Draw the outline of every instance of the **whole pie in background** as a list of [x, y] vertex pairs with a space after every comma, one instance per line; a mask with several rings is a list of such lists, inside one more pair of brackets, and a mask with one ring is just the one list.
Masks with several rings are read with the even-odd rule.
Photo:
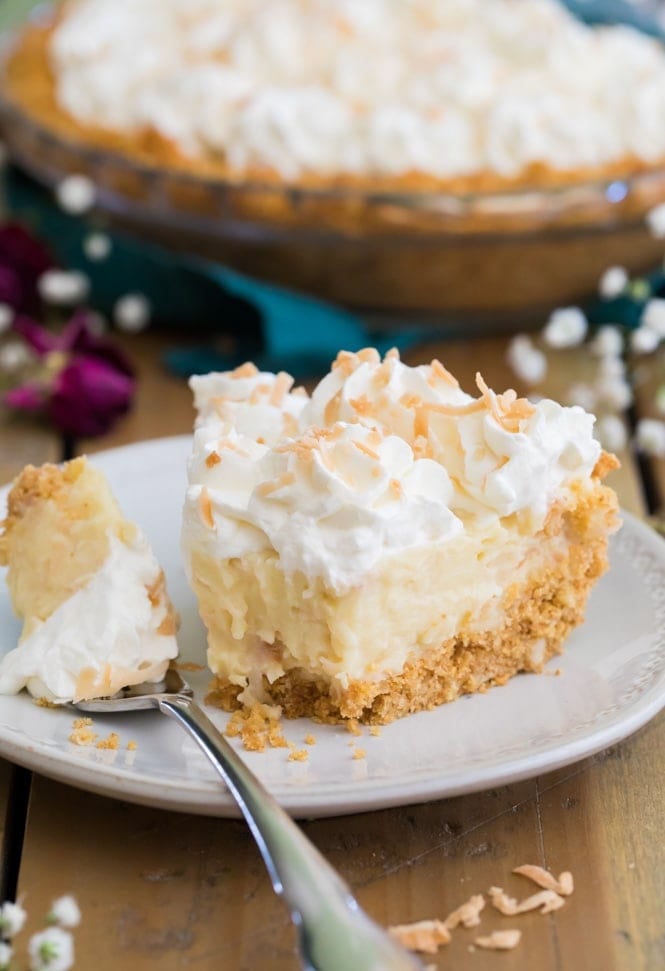
[[48, 127], [100, 146], [115, 148], [136, 159], [239, 180], [273, 180], [301, 184], [341, 184], [484, 191], [512, 185], [550, 185], [635, 173], [661, 163], [665, 156], [665, 54], [658, 42], [624, 26], [591, 28], [578, 21], [556, 0], [260, 0], [66, 0], [49, 26], [28, 29], [8, 63], [6, 83], [10, 96]]

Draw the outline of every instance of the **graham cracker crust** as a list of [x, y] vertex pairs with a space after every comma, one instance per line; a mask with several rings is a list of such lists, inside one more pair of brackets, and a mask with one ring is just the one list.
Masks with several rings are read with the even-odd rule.
[[[402, 672], [377, 681], [352, 680], [344, 690], [322, 679], [313, 679], [301, 668], [292, 669], [271, 684], [263, 677], [263, 687], [271, 704], [280, 705], [285, 718], [309, 717], [324, 723], [337, 723], [351, 718], [367, 724], [384, 724], [414, 712], [432, 709], [464, 694], [483, 692], [496, 685], [501, 685], [520, 672], [541, 672], [546, 661], [560, 652], [569, 633], [583, 621], [587, 600], [593, 584], [607, 569], [607, 529], [615, 523], [617, 504], [611, 489], [600, 487], [593, 500], [582, 501], [572, 508], [558, 510], [548, 520], [542, 540], [563, 530], [571, 539], [564, 558], [551, 567], [531, 576], [525, 585], [516, 584], [507, 590], [502, 603], [506, 623], [490, 631], [457, 634], [426, 655], [406, 662]], [[241, 689], [218, 676], [213, 680], [207, 702], [230, 711], [240, 707], [237, 697]]]

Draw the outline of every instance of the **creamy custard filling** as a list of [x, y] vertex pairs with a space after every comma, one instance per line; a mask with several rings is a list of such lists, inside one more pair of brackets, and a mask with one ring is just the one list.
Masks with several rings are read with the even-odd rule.
[[[377, 681], [402, 670], [407, 660], [428, 655], [454, 636], [490, 632], [504, 624], [506, 598], [544, 571], [555, 574], [565, 562], [570, 541], [565, 531], [546, 540], [544, 534], [523, 535], [513, 527], [496, 522], [492, 527], [457, 537], [454, 541], [420, 547], [386, 557], [375, 571], [368, 575], [361, 586], [334, 597], [319, 579], [309, 580], [301, 573], [284, 573], [274, 553], [258, 552], [241, 559], [222, 561], [196, 553], [191, 564], [202, 616], [209, 631], [209, 667], [240, 687], [250, 685], [252, 695], [262, 698], [262, 678], [271, 683], [291, 669], [301, 669], [303, 675], [328, 681], [332, 692], [347, 688], [352, 680]], [[534, 666], [538, 667], [538, 647], [534, 639]]]

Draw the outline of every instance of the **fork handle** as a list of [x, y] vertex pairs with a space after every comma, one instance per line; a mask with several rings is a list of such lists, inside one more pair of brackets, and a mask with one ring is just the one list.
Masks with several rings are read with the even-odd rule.
[[266, 866], [275, 892], [284, 898], [300, 931], [303, 953], [307, 955], [306, 967], [315, 971], [387, 971], [415, 971], [423, 966], [393, 941], [390, 936], [363, 913], [346, 884], [250, 770], [232, 746], [197, 704], [187, 696], [161, 697], [157, 702], [160, 710], [177, 721], [191, 735], [224, 780], [246, 820]]

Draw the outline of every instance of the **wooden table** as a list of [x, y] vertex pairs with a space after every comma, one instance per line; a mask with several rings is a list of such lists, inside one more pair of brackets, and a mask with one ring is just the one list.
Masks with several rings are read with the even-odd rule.
[[[665, 750], [665, 717], [659, 716], [628, 740], [590, 759], [531, 780], [482, 793], [408, 807], [303, 823], [303, 829], [351, 884], [364, 907], [383, 925], [443, 915], [475, 893], [497, 883], [521, 897], [525, 882], [509, 875], [513, 866], [530, 861], [554, 870], [572, 869], [577, 889], [564, 908], [551, 916], [528, 915], [518, 918], [524, 936], [517, 950], [501, 954], [468, 949], [475, 933], [463, 929], [431, 962], [435, 968], [516, 971], [631, 971], [665, 969], [665, 883], [663, 754]], [[244, 825], [240, 821], [198, 817], [131, 805], [68, 788], [39, 775], [32, 777], [28, 812], [23, 821], [21, 799], [27, 774], [0, 763], [0, 801], [11, 808], [12, 848], [5, 843], [5, 880], [19, 855], [23, 822], [25, 829], [17, 888], [26, 898], [33, 930], [53, 897], [67, 892], [78, 896], [84, 919], [75, 937], [80, 971], [214, 969], [290, 971], [297, 968], [293, 932], [282, 904], [273, 895], [263, 865]], [[136, 410], [102, 442], [84, 443], [88, 450], [189, 431], [193, 415], [187, 386], [163, 372], [159, 353], [178, 339], [149, 334], [125, 341], [140, 373]], [[422, 347], [409, 360], [429, 360], [435, 353], [470, 387], [477, 367], [494, 387], [516, 384], [504, 363], [505, 339]], [[53, 459], [58, 454], [55, 437], [29, 423], [7, 420], [0, 427], [0, 472], [6, 480], [26, 462]], [[592, 360], [580, 351], [555, 355], [543, 391], [556, 397], [573, 378], [588, 375]], [[624, 507], [639, 514], [646, 512], [639, 468], [629, 452], [612, 480]], [[665, 485], [662, 463], [650, 466], [651, 486]], [[646, 372], [637, 411], [648, 408], [650, 374]], [[498, 914], [483, 926], [501, 926]]]

